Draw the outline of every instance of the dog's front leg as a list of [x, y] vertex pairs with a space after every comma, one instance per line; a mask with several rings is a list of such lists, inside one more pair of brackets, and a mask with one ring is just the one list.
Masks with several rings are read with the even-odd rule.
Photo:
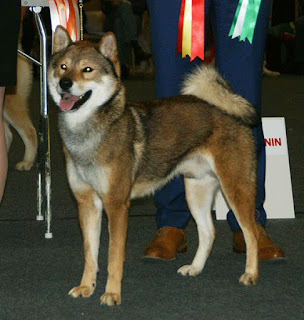
[[129, 201], [122, 203], [112, 198], [111, 200], [103, 201], [105, 210], [108, 216], [109, 241], [108, 264], [108, 275], [105, 293], [101, 296], [100, 301], [101, 304], [105, 304], [111, 306], [121, 304], [121, 284], [123, 272], [123, 264], [125, 257], [125, 250], [127, 230], [127, 221], [128, 217]]
[[96, 286], [96, 276], [98, 269], [98, 255], [100, 239], [102, 211], [102, 202], [95, 192], [92, 188], [85, 191], [74, 193], [78, 204], [78, 215], [83, 237], [83, 241], [85, 262], [84, 270], [80, 286], [75, 287], [68, 293], [75, 298], [80, 296], [84, 297], [88, 297], [92, 295]]

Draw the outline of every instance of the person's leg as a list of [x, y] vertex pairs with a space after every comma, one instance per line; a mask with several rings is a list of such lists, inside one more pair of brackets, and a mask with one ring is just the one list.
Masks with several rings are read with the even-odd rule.
[[117, 42], [119, 43], [120, 49], [119, 58], [122, 65], [127, 65], [128, 61], [129, 51], [131, 46], [131, 42], [137, 40], [137, 36], [136, 21], [132, 8], [131, 4], [127, 2], [122, 2], [117, 9], [115, 27], [114, 32], [117, 37]]
[[129, 61], [129, 51], [133, 41], [136, 41], [137, 37], [136, 22], [132, 7], [129, 2], [123, 2], [116, 6], [109, 7], [109, 9], [106, 15], [103, 27], [104, 32], [112, 31], [115, 35], [117, 44], [118, 56], [120, 62], [121, 68], [121, 77], [123, 80], [127, 78], [129, 74], [128, 59]]
[[180, 94], [180, 86], [184, 78], [185, 74], [189, 73], [197, 64], [202, 62], [198, 58], [191, 62], [188, 56], [184, 58], [176, 54], [178, 22], [181, 3], [181, 0], [166, 1], [158, 0], [147, 0], [148, 10], [150, 18], [150, 29], [152, 48], [155, 65], [155, 94], [157, 98], [173, 96]]
[[[239, 0], [229, 1], [218, 0], [213, 2], [212, 12], [211, 17], [214, 36], [215, 48], [215, 66], [218, 70], [230, 84], [235, 92], [249, 100], [255, 107], [258, 113], [261, 115], [261, 98], [262, 76], [265, 43], [268, 27], [268, 20], [271, 1], [269, 0], [262, 1], [259, 12], [252, 44], [250, 44], [248, 40], [242, 41], [228, 37], [229, 31]], [[265, 196], [265, 147], [262, 126], [251, 129], [256, 142], [257, 166], [257, 184], [256, 207], [256, 221], [264, 228], [266, 221], [266, 213], [263, 207]], [[260, 247], [259, 256], [260, 260], [266, 260], [283, 256], [283, 252], [271, 242], [264, 231], [260, 227]], [[234, 234], [241, 235], [240, 231], [240, 227], [231, 209], [227, 214], [227, 218], [232, 231], [239, 232]], [[265, 250], [260, 250], [263, 244]]]
[[[267, 31], [269, 10], [271, 1], [267, 0], [262, 2], [259, 13], [252, 45], [248, 40], [242, 41], [235, 39], [231, 39], [228, 35], [238, 2], [238, 0], [232, 1], [215, 1], [212, 10], [212, 23], [214, 35], [215, 47], [215, 65], [217, 69], [231, 85], [234, 91], [249, 100], [255, 107], [259, 114], [261, 114], [261, 97], [262, 71], [264, 51], [264, 47]], [[252, 130], [256, 141], [258, 166], [257, 171], [257, 190], [256, 207], [259, 212], [258, 219], [261, 224], [265, 226], [266, 214], [263, 205], [265, 197], [265, 150], [263, 133], [261, 126]], [[232, 230], [240, 229], [231, 210], [228, 214], [228, 220]]]
[[[158, 0], [148, 0], [147, 2], [150, 19], [150, 25], [152, 49], [155, 65], [155, 94], [157, 98], [173, 96], [180, 94], [180, 86], [185, 75], [190, 72], [192, 68], [201, 63], [201, 59], [196, 59], [191, 63], [189, 57], [182, 58], [180, 53], [178, 56], [176, 53], [178, 22], [181, 0], [168, 1]], [[191, 216], [185, 200], [184, 183], [181, 176], [168, 183], [162, 190], [156, 192], [154, 199], [157, 207], [156, 219], [158, 228], [165, 226], [170, 226], [183, 229], [188, 222]]]
[[6, 180], [8, 163], [7, 156], [7, 152], [5, 139], [5, 135], [2, 116], [3, 112], [3, 103], [4, 97], [5, 87], [0, 87], [0, 204], [1, 202], [4, 190]]
[[[152, 49], [155, 65], [155, 92], [156, 98], [175, 96], [180, 94], [180, 87], [185, 75], [202, 61], [198, 58], [191, 62], [189, 57], [182, 58], [181, 54], [176, 54], [178, 24], [181, 2], [181, 0], [164, 1], [162, 0], [148, 0], [147, 3], [150, 20], [150, 28]], [[157, 207], [156, 216], [156, 220], [158, 231], [154, 239], [149, 243], [145, 249], [143, 257], [169, 260], [175, 258], [177, 252], [182, 252], [186, 250], [186, 240], [183, 231], [187, 224], [191, 216], [186, 202], [185, 195], [184, 182], [182, 177], [177, 177], [166, 185], [163, 189], [155, 193], [154, 199]]]
[[2, 4], [2, 10], [0, 14], [0, 43], [6, 43], [0, 47], [0, 98], [0, 202], [1, 202], [4, 190], [7, 173], [7, 154], [4, 129], [3, 124], [3, 106], [5, 87], [16, 85], [16, 76], [17, 54], [17, 42], [20, 24], [20, 12], [21, 2], [18, 0], [12, 1], [4, 1]]

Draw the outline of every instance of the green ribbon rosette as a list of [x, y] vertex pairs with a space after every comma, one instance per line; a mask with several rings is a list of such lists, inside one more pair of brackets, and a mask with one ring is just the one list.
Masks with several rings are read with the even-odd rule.
[[230, 30], [229, 35], [233, 39], [238, 37], [240, 42], [246, 39], [252, 44], [253, 37], [260, 6], [262, 0], [239, 0], [238, 6]]

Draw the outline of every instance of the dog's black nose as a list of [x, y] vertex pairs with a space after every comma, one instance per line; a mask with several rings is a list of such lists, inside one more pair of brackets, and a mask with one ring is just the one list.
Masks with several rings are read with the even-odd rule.
[[73, 84], [72, 80], [68, 78], [62, 78], [59, 83], [60, 87], [64, 90], [67, 90], [71, 88]]

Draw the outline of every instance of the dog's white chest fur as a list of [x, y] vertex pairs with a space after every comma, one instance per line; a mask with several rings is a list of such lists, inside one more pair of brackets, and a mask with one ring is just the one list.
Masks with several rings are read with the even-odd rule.
[[82, 190], [88, 186], [92, 187], [97, 193], [103, 194], [107, 193], [108, 189], [108, 185], [109, 169], [105, 167], [96, 167], [88, 165], [88, 166], [76, 165], [70, 160], [67, 165], [67, 171], [70, 184], [73, 190], [78, 189]]

